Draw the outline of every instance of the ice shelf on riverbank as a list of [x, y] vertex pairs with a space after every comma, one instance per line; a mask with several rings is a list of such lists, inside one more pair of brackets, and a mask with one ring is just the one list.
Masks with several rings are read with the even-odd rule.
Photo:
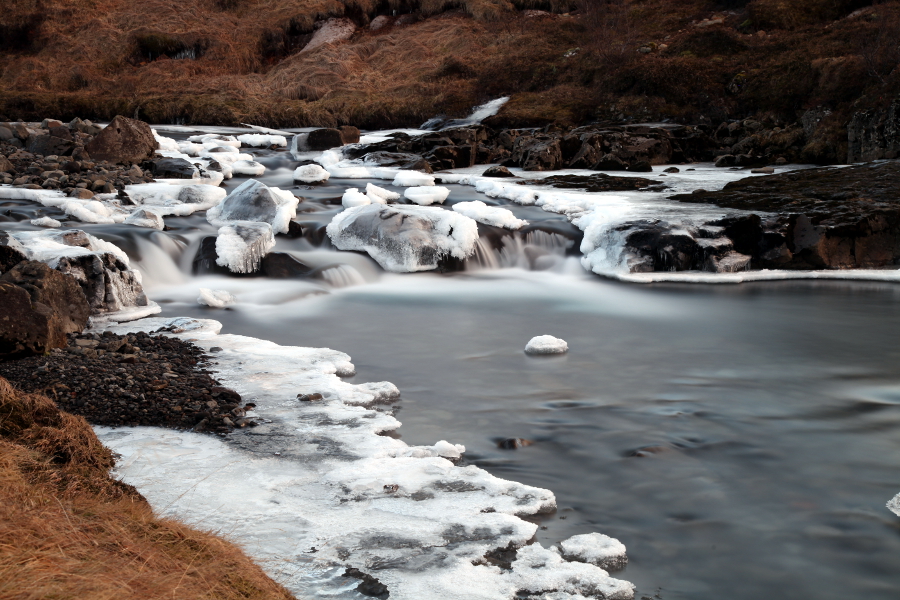
[[[633, 598], [633, 586], [590, 564], [568, 562], [538, 544], [528, 545], [538, 526], [519, 517], [554, 510], [556, 500], [551, 492], [494, 477], [478, 467], [454, 465], [463, 447], [441, 441], [432, 446], [411, 446], [385, 434], [401, 426], [391, 414], [361, 406], [385, 401], [383, 391], [389, 384], [350, 385], [339, 378], [355, 373], [349, 356], [332, 350], [282, 346], [249, 337], [218, 334], [221, 324], [209, 320], [152, 318], [108, 328], [115, 332], [168, 330], [169, 334], [190, 340], [208, 351], [215, 346], [213, 369], [218, 380], [239, 392], [245, 401], [257, 403], [256, 416], [265, 424], [224, 438], [153, 428], [96, 428], [101, 441], [121, 455], [116, 474], [138, 488], [160, 513], [227, 533], [293, 592], [303, 597], [338, 593], [342, 584], [345, 597], [356, 597], [341, 574], [345, 568], [358, 569], [386, 585], [393, 600], [468, 599], [512, 599], [522, 592], [537, 598]], [[506, 571], [491, 563], [484, 555], [501, 548], [519, 549]], [[297, 395], [323, 394], [321, 401], [305, 401]], [[332, 591], [320, 589], [324, 580], [331, 581]]]

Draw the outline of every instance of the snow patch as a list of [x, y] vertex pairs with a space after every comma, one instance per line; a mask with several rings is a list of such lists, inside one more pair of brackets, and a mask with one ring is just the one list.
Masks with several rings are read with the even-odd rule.
[[525, 350], [526, 354], [535, 355], [562, 354], [568, 352], [568, 345], [564, 340], [548, 335], [540, 335], [532, 338], [527, 344]]
[[393, 185], [400, 187], [431, 186], [435, 185], [435, 180], [433, 176], [416, 171], [404, 170], [400, 170], [396, 174], [393, 180]]
[[416, 204], [423, 206], [434, 204], [442, 204], [450, 194], [450, 190], [446, 187], [430, 185], [432, 186], [417, 186], [407, 188], [404, 192], [405, 197]]
[[620, 570], [627, 564], [626, 546], [616, 539], [599, 533], [589, 533], [591, 534], [576, 535], [560, 543], [561, 555], [567, 560], [591, 563], [607, 570]]
[[53, 228], [59, 228], [62, 224], [58, 221], [49, 217], [45, 216], [37, 219], [33, 219], [29, 222], [35, 226]]
[[287, 141], [286, 137], [281, 135], [261, 134], [243, 134], [236, 137], [242, 146], [261, 147], [266, 148], [272, 146], [287, 147]]
[[293, 175], [293, 180], [309, 184], [318, 183], [323, 183], [330, 178], [330, 173], [320, 166], [315, 164], [298, 166]]
[[467, 202], [460, 202], [452, 206], [453, 210], [484, 224], [508, 229], [512, 230], [516, 230], [528, 225], [528, 221], [518, 219], [509, 209], [499, 207], [489, 206], [481, 201], [469, 201]]

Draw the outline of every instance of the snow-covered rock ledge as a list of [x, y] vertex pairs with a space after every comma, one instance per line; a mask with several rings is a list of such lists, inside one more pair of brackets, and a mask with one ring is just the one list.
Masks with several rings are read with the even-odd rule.
[[[565, 561], [559, 550], [530, 543], [538, 526], [519, 517], [554, 510], [556, 502], [552, 492], [497, 478], [477, 467], [455, 465], [464, 448], [441, 440], [433, 446], [412, 446], [383, 434], [401, 426], [393, 416], [365, 407], [396, 398], [398, 390], [387, 382], [353, 385], [338, 378], [355, 372], [349, 356], [332, 350], [281, 346], [249, 337], [219, 334], [220, 323], [209, 320], [151, 318], [107, 327], [114, 332], [153, 331], [163, 328], [213, 353], [216, 378], [257, 405], [256, 416], [266, 424], [224, 438], [155, 428], [96, 429], [102, 441], [121, 456], [116, 474], [139, 489], [159, 512], [229, 535], [299, 597], [313, 596], [318, 591], [354, 598], [356, 583], [340, 577], [346, 569], [357, 569], [386, 585], [392, 600], [483, 599], [514, 599], [518, 593], [554, 600], [578, 600], [585, 598], [633, 599], [634, 587], [592, 564]], [[503, 568], [484, 558], [491, 550], [517, 548], [517, 557]]]

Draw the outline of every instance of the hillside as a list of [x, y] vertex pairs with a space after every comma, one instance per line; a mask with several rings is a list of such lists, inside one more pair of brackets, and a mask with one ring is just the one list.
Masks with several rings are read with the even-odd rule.
[[[900, 90], [897, 62], [900, 58], [900, 3], [857, 0], [688, 0], [681, 2], [658, 0], [381, 0], [144, 0], [9, 0], [0, 16], [0, 119], [81, 118], [107, 119], [119, 113], [155, 122], [230, 124], [249, 121], [271, 126], [351, 124], [366, 128], [416, 125], [439, 112], [458, 117], [489, 98], [513, 96], [493, 124], [511, 126], [661, 119], [715, 126], [725, 120], [752, 116], [773, 126], [796, 122], [808, 109], [819, 109], [825, 119], [815, 141], [823, 148], [846, 145], [846, 125], [856, 110], [886, 107]], [[324, 23], [339, 18], [354, 31], [349, 39], [304, 49]]]

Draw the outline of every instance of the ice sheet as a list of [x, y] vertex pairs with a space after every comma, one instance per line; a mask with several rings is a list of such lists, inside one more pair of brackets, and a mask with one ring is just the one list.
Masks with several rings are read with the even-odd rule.
[[282, 135], [264, 134], [244, 134], [237, 137], [242, 145], [254, 147], [268, 147], [272, 146], [287, 147], [287, 141], [286, 137]]
[[[96, 428], [102, 442], [121, 455], [115, 474], [136, 487], [160, 513], [215, 530], [224, 531], [298, 597], [317, 597], [335, 593], [322, 587], [323, 572], [353, 567], [373, 576], [389, 588], [391, 600], [433, 600], [450, 598], [513, 600], [520, 591], [538, 595], [555, 591], [601, 598], [632, 599], [632, 584], [612, 578], [597, 566], [566, 562], [556, 553], [529, 543], [537, 527], [519, 517], [553, 509], [556, 500], [549, 491], [499, 479], [474, 466], [456, 466], [443, 455], [455, 459], [465, 448], [441, 440], [433, 446], [413, 446], [381, 434], [401, 425], [391, 415], [358, 406], [376, 401], [371, 384], [352, 385], [338, 377], [355, 372], [348, 356], [328, 349], [287, 347], [237, 335], [216, 335], [222, 326], [214, 321], [154, 318], [109, 328], [116, 333], [169, 327], [172, 335], [192, 340], [205, 350], [215, 346], [215, 377], [257, 405], [255, 416], [266, 424], [225, 438], [152, 428]], [[520, 548], [509, 572], [487, 563], [483, 556], [490, 550], [506, 547]], [[297, 395], [320, 393], [322, 400], [303, 401]]]

